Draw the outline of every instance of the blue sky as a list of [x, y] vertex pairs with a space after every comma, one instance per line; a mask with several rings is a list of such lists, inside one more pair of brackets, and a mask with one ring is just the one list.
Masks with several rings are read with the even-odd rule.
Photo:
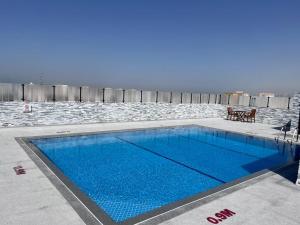
[[59, 83], [108, 87], [223, 92], [233, 90], [245, 90], [250, 92], [265, 91], [273, 91], [282, 93], [300, 91], [300, 1], [267, 1], [242, 1], [221, 0], [193, 1], [146, 0], [106, 1], [60, 1], [0, 0], [0, 82], [40, 82], [41, 78], [43, 83]]

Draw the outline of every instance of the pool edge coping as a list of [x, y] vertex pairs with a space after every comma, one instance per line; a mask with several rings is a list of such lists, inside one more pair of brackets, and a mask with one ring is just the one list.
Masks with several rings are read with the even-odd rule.
[[[174, 212], [180, 208], [194, 204], [198, 204], [192, 208], [194, 208], [224, 196], [225, 195], [217, 196], [215, 195], [231, 190], [231, 193], [252, 184], [245, 185], [246, 182], [251, 181], [257, 182], [267, 177], [274, 175], [274, 172], [286, 169], [299, 161], [293, 161], [279, 166], [271, 170], [267, 169], [262, 170], [249, 175], [221, 185], [204, 192], [199, 193], [178, 201], [174, 202], [125, 220], [121, 222], [116, 222], [89, 198], [58, 169], [55, 164], [50, 161], [41, 151], [41, 150], [29, 141], [33, 139], [69, 137], [76, 136], [95, 135], [99, 134], [120, 132], [167, 128], [185, 127], [196, 126], [233, 133], [245, 136], [251, 136], [275, 141], [273, 138], [267, 137], [222, 129], [191, 123], [184, 125], [162, 126], [138, 128], [105, 130], [92, 132], [67, 133], [49, 135], [33, 136], [15, 137], [15, 139], [37, 166], [45, 175], [68, 202], [86, 224], [95, 224], [90, 222], [84, 215], [87, 211], [99, 224], [108, 225], [128, 225], [148, 223], [154, 220], [160, 219], [159, 223], [185, 213], [191, 209], [184, 210], [180, 212]], [[81, 207], [69, 200], [70, 196], [66, 196], [66, 191], [80, 202]], [[242, 184], [244, 184], [244, 186], [237, 187]], [[299, 143], [294, 143], [295, 145], [299, 145]], [[210, 198], [208, 201], [204, 200]], [[48, 173], [51, 172], [52, 176]]]

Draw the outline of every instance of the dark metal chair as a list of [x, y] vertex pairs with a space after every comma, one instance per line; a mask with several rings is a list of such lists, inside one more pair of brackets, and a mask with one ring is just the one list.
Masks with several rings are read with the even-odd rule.
[[248, 123], [250, 119], [250, 122], [255, 122], [256, 110], [257, 109], [251, 109], [251, 111], [247, 113], [246, 113], [245, 117], [247, 120]]
[[236, 114], [233, 110], [232, 107], [228, 107], [227, 110], [227, 119], [233, 120], [232, 119], [236, 118]]
[[289, 120], [284, 126], [280, 127], [275, 127], [275, 129], [280, 130], [280, 133], [279, 133], [277, 138], [279, 139], [281, 134], [284, 133], [284, 137], [283, 139], [285, 140], [287, 132], [291, 131], [291, 120]]

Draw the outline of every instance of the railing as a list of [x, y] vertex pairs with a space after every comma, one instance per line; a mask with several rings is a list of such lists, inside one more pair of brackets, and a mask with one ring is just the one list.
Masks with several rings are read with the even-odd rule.
[[149, 102], [181, 104], [203, 104], [201, 103], [212, 104], [233, 105], [240, 106], [263, 107], [289, 109], [292, 107], [291, 98], [287, 97], [274, 97], [242, 96], [225, 94], [205, 93], [176, 92], [160, 91], [150, 91], [131, 89], [123, 90], [125, 89], [101, 88], [83, 86], [79, 87], [66, 85], [48, 85], [26, 84], [22, 84], [0, 83], [0, 101], [29, 101], [38, 102], [61, 101], [95, 102], [111, 103], [130, 102], [138, 102], [145, 103]]

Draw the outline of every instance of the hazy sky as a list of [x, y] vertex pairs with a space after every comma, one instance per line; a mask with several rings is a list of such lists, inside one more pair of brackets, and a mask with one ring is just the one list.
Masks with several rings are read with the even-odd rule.
[[201, 91], [216, 91], [245, 90], [250, 92], [261, 91], [292, 92], [300, 90], [300, 1], [277, 0], [239, 0], [235, 1], [225, 0], [190, 1], [162, 0], [120, 0], [100, 1], [102, 0], [62, 1], [0, 0], [0, 82], [29, 82], [58, 83], [107, 87]]

